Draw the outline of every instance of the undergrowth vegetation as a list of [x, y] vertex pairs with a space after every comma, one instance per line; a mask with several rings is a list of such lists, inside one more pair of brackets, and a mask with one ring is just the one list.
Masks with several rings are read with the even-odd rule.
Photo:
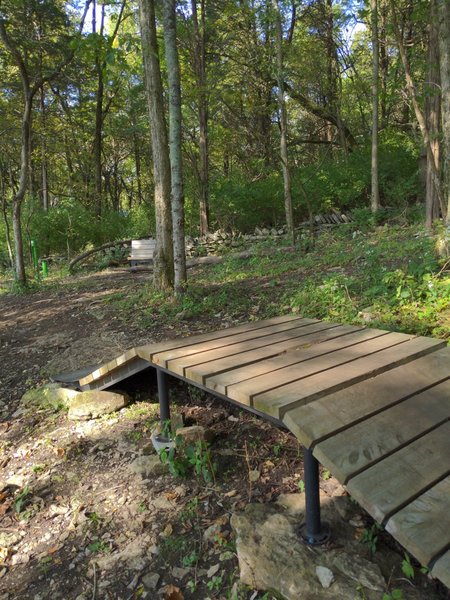
[[306, 249], [310, 240], [301, 240], [293, 252], [283, 247], [275, 248], [269, 256], [256, 249], [251, 259], [238, 259], [230, 255], [219, 264], [199, 267], [191, 273], [185, 296], [177, 300], [163, 293], [154, 291], [150, 282], [134, 293], [108, 296], [104, 301], [114, 304], [123, 318], [137, 318], [143, 327], [175, 319], [205, 319], [217, 317], [230, 321], [266, 318], [279, 314], [293, 312], [312, 317], [348, 323], [362, 323], [393, 330], [450, 338], [450, 285], [449, 264], [435, 256], [435, 239], [416, 225], [392, 225], [372, 228], [341, 226], [319, 233], [313, 248]]

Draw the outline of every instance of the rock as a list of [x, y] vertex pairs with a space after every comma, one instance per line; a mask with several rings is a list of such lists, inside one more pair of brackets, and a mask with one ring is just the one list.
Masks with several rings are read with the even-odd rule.
[[92, 391], [81, 392], [71, 400], [69, 409], [68, 418], [72, 420], [86, 420], [96, 418], [109, 413], [117, 411], [124, 407], [129, 403], [130, 399], [128, 395], [124, 393], [120, 393], [105, 391], [90, 390]]
[[0, 547], [8, 548], [14, 545], [19, 541], [20, 541], [21, 537], [18, 533], [14, 533], [14, 532], [9, 533], [5, 531], [0, 531]]
[[207, 544], [210, 542], [214, 541], [215, 537], [221, 532], [221, 527], [222, 527], [220, 523], [214, 523], [205, 530], [203, 534], [203, 541]]
[[357, 505], [351, 501], [349, 496], [338, 496], [333, 499], [333, 503], [336, 510], [339, 515], [344, 521], [348, 522], [355, 517], [358, 510]]
[[316, 567], [316, 574], [323, 588], [328, 589], [334, 581], [334, 575], [332, 571], [326, 567], [320, 565]]
[[162, 463], [158, 455], [153, 454], [151, 455], [143, 455], [136, 458], [128, 467], [134, 474], [140, 475], [144, 480], [152, 477], [156, 477], [167, 474], [169, 472], [168, 465]]
[[176, 437], [180, 436], [182, 439], [182, 443], [187, 445], [194, 444], [198, 441], [204, 441], [211, 442], [213, 437], [212, 432], [199, 425], [192, 426], [180, 428], [176, 430]]
[[329, 556], [332, 565], [342, 573], [354, 581], [371, 590], [383, 592], [386, 588], [386, 583], [382, 575], [378, 565], [360, 556], [351, 553], [351, 555], [344, 551], [330, 551]]
[[[340, 572], [335, 576], [335, 580], [331, 588], [324, 588], [318, 578], [316, 567], [326, 567], [331, 570], [332, 566], [328, 558], [328, 550], [318, 547], [313, 551], [301, 541], [298, 535], [298, 517], [288, 514], [274, 504], [249, 504], [243, 513], [234, 514], [231, 519], [231, 525], [235, 533], [241, 583], [257, 590], [272, 590], [289, 600], [315, 600], [319, 599], [324, 600], [355, 600], [355, 581]], [[375, 593], [372, 589], [362, 590], [365, 600], [379, 600], [379, 592]]]
[[160, 579], [160, 575], [158, 573], [154, 572], [149, 572], [142, 577], [142, 582], [147, 590], [156, 590], [157, 587]]
[[172, 576], [177, 579], [182, 579], [191, 572], [191, 569], [187, 568], [175, 567], [173, 567], [171, 573], [172, 571]]
[[20, 401], [22, 405], [30, 407], [33, 406], [41, 408], [68, 408], [72, 400], [81, 393], [75, 390], [61, 387], [58, 383], [50, 383], [38, 388], [35, 388], [27, 391], [22, 397]]

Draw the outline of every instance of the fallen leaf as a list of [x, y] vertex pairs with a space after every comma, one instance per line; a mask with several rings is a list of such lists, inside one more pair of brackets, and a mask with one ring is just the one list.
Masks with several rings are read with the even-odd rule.
[[207, 572], [207, 577], [210, 579], [219, 571], [220, 567], [220, 563], [219, 562], [218, 564], [211, 566]]
[[167, 524], [162, 533], [165, 537], [169, 537], [172, 533], [173, 532], [173, 528], [171, 524], [169, 524], [171, 523]]
[[62, 457], [64, 456], [66, 452], [64, 448], [58, 447], [53, 447], [53, 451], [58, 457]]
[[164, 592], [164, 600], [184, 600], [184, 596], [180, 589], [172, 584], [170, 584], [165, 587]]
[[10, 507], [12, 503], [11, 501], [7, 501], [0, 505], [0, 517], [4, 516], [4, 515]]
[[1, 546], [0, 547], [0, 564], [4, 564], [8, 556], [9, 551], [7, 547]]
[[234, 489], [224, 494], [225, 497], [233, 497], [237, 495], [238, 491]]
[[56, 544], [48, 549], [48, 554], [53, 554], [58, 551], [61, 547], [61, 544]]

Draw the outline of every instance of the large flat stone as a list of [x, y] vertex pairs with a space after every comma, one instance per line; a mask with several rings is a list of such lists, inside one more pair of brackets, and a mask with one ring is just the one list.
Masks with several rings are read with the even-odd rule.
[[129, 397], [127, 394], [107, 391], [101, 391], [93, 390], [80, 393], [71, 401], [68, 416], [72, 420], [82, 420], [93, 419], [109, 413], [117, 411], [126, 406], [129, 402]]
[[21, 405], [28, 407], [33, 406], [41, 408], [59, 408], [63, 407], [68, 408], [74, 398], [75, 398], [81, 393], [72, 389], [62, 387], [56, 383], [50, 383], [41, 387], [28, 390], [21, 398]]

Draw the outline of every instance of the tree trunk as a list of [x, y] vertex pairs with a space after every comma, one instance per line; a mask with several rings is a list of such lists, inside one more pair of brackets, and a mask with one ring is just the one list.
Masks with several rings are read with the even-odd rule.
[[206, 29], [205, 0], [200, 0], [200, 13], [201, 27], [198, 19], [197, 0], [191, 0], [191, 4], [194, 32], [194, 65], [198, 95], [199, 142], [199, 166], [200, 216], [200, 235], [205, 235], [209, 230], [210, 225], [209, 220], [209, 142], [208, 129], [209, 113], [206, 74]]
[[378, 111], [379, 89], [379, 57], [378, 34], [378, 11], [377, 0], [371, 0], [371, 17], [372, 39], [372, 137], [371, 160], [371, 207], [372, 213], [376, 213], [380, 209], [379, 190], [378, 148], [378, 134], [379, 122]]
[[287, 145], [287, 115], [284, 91], [283, 38], [281, 14], [279, 9], [278, 0], [273, 0], [273, 5], [275, 13], [276, 37], [276, 41], [278, 96], [278, 104], [280, 116], [280, 155], [282, 167], [284, 188], [284, 200], [287, 228], [288, 234], [291, 238], [293, 245], [295, 242], [295, 234], [291, 190], [291, 181]]
[[439, 23], [439, 40], [440, 62], [441, 97], [442, 97], [441, 110], [443, 152], [442, 153], [442, 167], [444, 176], [443, 197], [443, 216], [446, 220], [447, 224], [450, 225], [450, 6], [448, 0], [437, 0]]
[[176, 0], [164, 0], [164, 26], [165, 54], [167, 66], [169, 89], [169, 145], [171, 176], [171, 200], [173, 235], [174, 269], [174, 287], [175, 295], [181, 295], [186, 281], [185, 231], [184, 222], [184, 199], [182, 161], [182, 138], [181, 127], [182, 123], [181, 100], [180, 70], [176, 34]]
[[[102, 145], [103, 113], [104, 84], [103, 75], [103, 62], [100, 55], [100, 39], [96, 39], [95, 69], [97, 78], [95, 124], [95, 129], [93, 149], [94, 167], [94, 180], [95, 184], [94, 197], [94, 203], [96, 215], [100, 218], [102, 210], [102, 195], [103, 191], [102, 180]], [[105, 6], [103, 2], [101, 5], [101, 18], [99, 35], [101, 39], [103, 38], [105, 13]], [[92, 13], [92, 27], [93, 33], [96, 33], [96, 2], [93, 2]]]
[[148, 104], [152, 146], [156, 229], [156, 247], [154, 257], [154, 284], [157, 289], [172, 289], [174, 280], [173, 263], [172, 225], [170, 198], [171, 185], [170, 178], [170, 168], [166, 128], [164, 116], [163, 90], [162, 86], [156, 30], [154, 0], [140, 0], [140, 19], [145, 82]]
[[[440, 96], [439, 92], [440, 86], [439, 52], [437, 11], [436, 0], [431, 0], [430, 13], [429, 50], [428, 79], [428, 87], [425, 106], [427, 127], [430, 133], [430, 142], [434, 164], [439, 171], [440, 161], [439, 128], [440, 116]], [[433, 182], [432, 173], [432, 167], [427, 156], [426, 189], [426, 197], [425, 201], [426, 211], [426, 228], [431, 229], [433, 222], [439, 218], [439, 202]]]
[[417, 100], [416, 92], [409, 65], [401, 33], [399, 27], [397, 17], [396, 8], [394, 0], [390, 0], [394, 32], [396, 39], [405, 74], [406, 85], [407, 89], [421, 133], [427, 155], [427, 160], [431, 170], [431, 179], [436, 190], [436, 194], [438, 198], [442, 214], [446, 216], [446, 209], [443, 198], [442, 189], [439, 172], [434, 161], [429, 132], [423, 113]]
[[389, 66], [389, 57], [387, 35], [387, 4], [386, 0], [380, 0], [380, 17], [379, 40], [380, 72], [381, 71], [380, 79], [381, 89], [380, 99], [381, 119], [381, 129], [385, 129], [388, 124], [387, 91]]

